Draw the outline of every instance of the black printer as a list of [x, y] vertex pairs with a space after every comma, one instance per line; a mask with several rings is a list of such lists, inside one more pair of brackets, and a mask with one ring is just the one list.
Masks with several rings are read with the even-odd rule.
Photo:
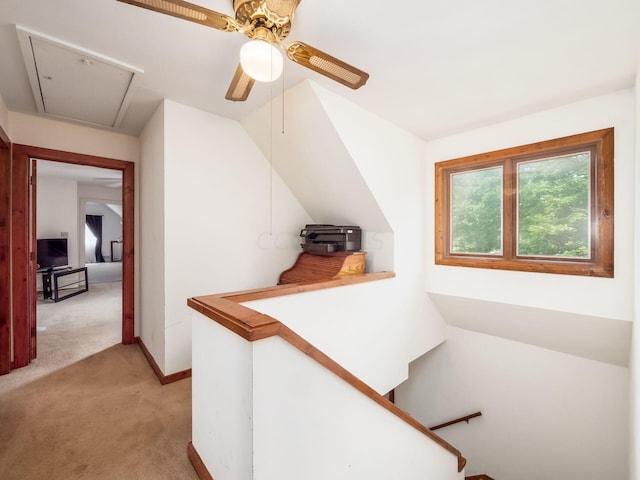
[[300, 231], [300, 237], [304, 237], [304, 242], [300, 245], [305, 252], [314, 253], [327, 253], [345, 251], [360, 251], [361, 247], [361, 228], [357, 226], [340, 226], [324, 224], [308, 224]]

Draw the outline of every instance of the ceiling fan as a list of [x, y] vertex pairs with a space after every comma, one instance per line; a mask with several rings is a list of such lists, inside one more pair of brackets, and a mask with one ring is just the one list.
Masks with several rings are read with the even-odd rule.
[[[289, 59], [299, 64], [353, 89], [363, 86], [369, 78], [368, 74], [330, 55], [302, 42], [295, 41], [285, 46], [282, 41], [289, 35], [295, 11], [301, 0], [233, 0], [235, 18], [182, 0], [117, 0], [119, 1], [211, 27], [226, 32], [242, 32], [251, 39], [241, 50], [241, 59], [225, 98], [234, 101], [242, 101], [246, 100], [256, 79], [263, 81], [275, 80], [279, 75], [282, 68], [282, 57], [275, 46], [280, 47]], [[261, 48], [267, 52], [267, 57], [262, 57], [263, 65], [267, 67], [267, 73], [253, 72], [251, 60], [261, 60], [255, 56], [250, 58], [249, 46]]]

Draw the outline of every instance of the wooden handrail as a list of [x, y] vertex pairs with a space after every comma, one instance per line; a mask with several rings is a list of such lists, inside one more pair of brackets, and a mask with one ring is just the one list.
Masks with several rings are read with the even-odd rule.
[[254, 341], [277, 335], [351, 385], [365, 395], [425, 435], [458, 458], [458, 471], [461, 472], [467, 461], [458, 450], [405, 412], [311, 344], [276, 319], [238, 303], [248, 301], [345, 285], [379, 280], [394, 277], [392, 271], [369, 274], [354, 275], [328, 281], [310, 284], [292, 284], [223, 294], [194, 297], [187, 300], [187, 305], [202, 314], [249, 341]]
[[477, 412], [443, 423], [429, 428], [433, 431], [452, 425], [463, 422], [469, 423], [469, 420], [483, 415], [481, 412]]
[[485, 474], [479, 474], [481, 475], [477, 475], [469, 476], [465, 477], [465, 480], [494, 480], [493, 478]]

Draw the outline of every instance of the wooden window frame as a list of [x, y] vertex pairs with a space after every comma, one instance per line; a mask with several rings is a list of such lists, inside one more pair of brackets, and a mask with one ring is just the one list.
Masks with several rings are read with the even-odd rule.
[[[441, 162], [435, 163], [435, 264], [443, 265], [589, 276], [614, 278], [614, 128], [609, 128], [570, 136]], [[517, 198], [515, 173], [512, 166], [523, 160], [540, 159], [570, 152], [578, 149], [595, 151], [594, 171], [592, 175], [591, 216], [591, 259], [580, 259], [520, 256], [516, 254], [517, 230]], [[503, 169], [503, 194], [502, 255], [496, 255], [451, 253], [450, 248], [450, 174], [501, 165]]]

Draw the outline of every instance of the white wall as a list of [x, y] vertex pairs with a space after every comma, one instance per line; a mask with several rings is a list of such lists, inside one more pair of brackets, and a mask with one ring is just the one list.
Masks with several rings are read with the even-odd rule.
[[[77, 182], [53, 177], [39, 177], [37, 182], [36, 199], [37, 208], [36, 213], [36, 238], [62, 238], [66, 232], [68, 251], [69, 265], [76, 267], [83, 265], [80, 255], [77, 217], [78, 213], [77, 190]], [[42, 279], [40, 274], [36, 276], [36, 287], [37, 291], [42, 291]]]
[[439, 435], [459, 449], [468, 461], [466, 475], [485, 473], [496, 479], [523, 480], [545, 479], [580, 480], [626, 480], [628, 468], [629, 402], [628, 369], [577, 357], [462, 329], [449, 328], [447, 341], [411, 365], [410, 380], [396, 390], [396, 403], [426, 425], [434, 425], [478, 411], [483, 413], [482, 417], [436, 431]]
[[[411, 338], [403, 335], [406, 324], [417, 319], [401, 316], [397, 298], [403, 299], [403, 284], [398, 278], [394, 278], [331, 289], [320, 290], [243, 303], [248, 307], [277, 319], [286, 325], [310, 343], [381, 394], [385, 394], [407, 378], [409, 359], [402, 349], [411, 344]], [[433, 348], [432, 342], [440, 343], [445, 332], [437, 331], [421, 347]]]
[[140, 215], [137, 216], [140, 233], [140, 247], [137, 254], [140, 264], [140, 294], [139, 298], [140, 312], [139, 335], [161, 370], [165, 371], [165, 279], [164, 204], [164, 104], [161, 104], [148, 122], [140, 137], [141, 151], [141, 159], [139, 165], [139, 207]]
[[[457, 469], [457, 457], [401, 420], [332, 373], [278, 337], [250, 343], [202, 315], [192, 311], [193, 327], [193, 443], [208, 470], [216, 480], [233, 480], [253, 478], [262, 480], [376, 479], [398, 478], [405, 480], [432, 478], [440, 480], [461, 480], [465, 475]], [[225, 368], [210, 368], [213, 364]]]
[[[633, 262], [629, 261], [633, 256], [634, 211], [632, 199], [634, 195], [635, 132], [634, 127], [634, 96], [630, 89], [595, 98], [477, 130], [433, 141], [428, 144], [426, 186], [430, 193], [427, 197], [427, 224], [426, 249], [428, 257], [427, 291], [464, 297], [630, 321], [633, 314]], [[613, 279], [468, 268], [434, 265], [434, 198], [433, 194], [434, 176], [433, 163], [440, 161], [609, 127], [615, 127], [615, 275]]]
[[[188, 297], [277, 284], [278, 275], [293, 264], [299, 251], [298, 230], [311, 219], [276, 174], [272, 175], [268, 163], [237, 121], [233, 121], [166, 100], [143, 133], [142, 142], [143, 156], [141, 172], [141, 233], [146, 251], [143, 255], [142, 339], [147, 344], [147, 328], [159, 329], [161, 322], [164, 333], [164, 360], [155, 359], [166, 374], [191, 368], [191, 323], [186, 302]], [[163, 267], [151, 263], [164, 259]]]
[[[317, 224], [359, 225], [363, 231], [363, 249], [367, 250], [367, 267], [368, 271], [393, 270], [393, 240], [381, 245], [379, 239], [393, 238], [391, 227], [353, 157], [346, 146], [318, 92], [324, 92], [312, 82], [304, 81], [284, 93], [284, 102], [280, 96], [242, 120], [242, 124], [305, 209]], [[389, 136], [385, 130], [376, 129], [375, 134], [370, 131], [367, 140], [377, 146], [389, 143]], [[407, 150], [403, 145], [398, 156]], [[350, 118], [354, 123], [358, 118]]]
[[[268, 163], [237, 122], [171, 102], [165, 102], [165, 194], [164, 198], [165, 224], [165, 292], [166, 363], [167, 373], [191, 367], [191, 330], [186, 298], [194, 296], [277, 284], [278, 275], [292, 265], [299, 250], [297, 239], [300, 227], [311, 220], [277, 175], [272, 178]], [[290, 242], [274, 243], [275, 238], [281, 239], [289, 237]]]
[[634, 315], [631, 344], [632, 351], [630, 364], [631, 372], [631, 394], [630, 399], [631, 413], [630, 458], [630, 479], [638, 479], [640, 474], [640, 411], [639, 407], [640, 397], [640, 344], [640, 331], [638, 327], [640, 320], [640, 291], [636, 288], [637, 282], [640, 277], [640, 170], [640, 162], [640, 65], [636, 75], [635, 98], [635, 121], [634, 126], [636, 139], [635, 201], [634, 262]]
[[356, 479], [379, 480], [393, 479], [412, 480], [436, 479], [441, 480], [463, 480], [464, 472], [458, 472], [457, 457], [393, 414], [279, 337], [272, 337], [253, 343], [253, 378], [254, 402], [253, 421], [255, 478], [266, 479], [297, 480]]
[[36, 238], [61, 238], [63, 231], [67, 233], [68, 243], [69, 265], [76, 267], [84, 264], [80, 256], [77, 217], [78, 213], [77, 186], [76, 181], [52, 177], [43, 177], [39, 176], [37, 183]]
[[139, 157], [139, 140], [135, 137], [98, 129], [10, 111], [8, 115], [10, 124], [9, 135], [13, 143], [48, 148], [76, 153], [80, 153], [135, 162]]
[[[317, 222], [339, 223], [341, 219], [361, 226], [365, 236], [362, 247], [367, 253], [367, 271], [391, 270], [397, 278], [382, 285], [371, 285], [306, 294], [297, 298], [272, 299], [252, 304], [252, 307], [273, 315], [299, 332], [304, 332], [305, 338], [337, 359], [379, 391], [387, 391], [405, 379], [409, 362], [444, 340], [442, 319], [423, 290], [424, 274], [424, 160], [427, 144], [423, 141], [308, 80], [285, 92], [285, 134], [280, 134], [280, 101], [275, 102], [271, 126], [269, 119], [256, 113], [242, 122], [263, 151], [269, 152], [269, 133], [273, 127], [273, 162], [288, 182], [296, 182], [291, 186]], [[380, 308], [362, 305], [367, 294], [350, 296], [353, 291], [370, 291], [385, 288], [370, 295], [383, 295], [385, 305]], [[381, 298], [374, 305], [380, 307]]]
[[[211, 475], [217, 480], [235, 480], [255, 478], [252, 471], [253, 463], [253, 367], [252, 344], [200, 314], [190, 311], [193, 324], [192, 418], [192, 442]], [[213, 365], [225, 368], [210, 368]]]
[[429, 239], [423, 219], [433, 210], [425, 209], [425, 194], [433, 190], [424, 187], [425, 161], [428, 146], [424, 141], [383, 119], [364, 110], [342, 97], [313, 84], [314, 89], [334, 127], [391, 227], [393, 234], [392, 238], [381, 236], [369, 239], [366, 249], [375, 254], [389, 248], [393, 251], [393, 271], [397, 274], [395, 288], [388, 293], [389, 300], [394, 305], [392, 326], [393, 332], [389, 332], [388, 343], [392, 345], [391, 358], [404, 360], [408, 363], [444, 340], [442, 318], [429, 297], [424, 295], [425, 258], [430, 252], [424, 248]]
[[[538, 314], [564, 312], [584, 339], [584, 329], [602, 328], [608, 321], [611, 331], [599, 338], [602, 348], [623, 348], [625, 344], [611, 345], [612, 339], [628, 344], [628, 337], [613, 334], [620, 324], [632, 322], [634, 307], [634, 234], [635, 160], [634, 93], [628, 89], [610, 94], [431, 142], [428, 146], [426, 185], [431, 192], [434, 184], [433, 164], [439, 161], [610, 127], [615, 129], [615, 277], [611, 279], [444, 266], [434, 264], [433, 193], [427, 195], [427, 291], [439, 297], [468, 302], [464, 314], [472, 320], [451, 322], [469, 326], [482, 309], [481, 315], [496, 325], [494, 337], [452, 327], [446, 344], [412, 364], [409, 381], [397, 390], [397, 402], [417, 418], [433, 424], [479, 410], [490, 413], [470, 426], [455, 427], [445, 434], [470, 457], [469, 472], [513, 479], [553, 478], [572, 479], [626, 479], [629, 426], [629, 372], [627, 368], [560, 353], [563, 347], [554, 351], [511, 341], [507, 329], [522, 321], [535, 336], [566, 335], [567, 318], [555, 316], [566, 325], [555, 329], [551, 322], [536, 322], [536, 314], [523, 315], [523, 306]], [[445, 317], [452, 312], [442, 305]]]

